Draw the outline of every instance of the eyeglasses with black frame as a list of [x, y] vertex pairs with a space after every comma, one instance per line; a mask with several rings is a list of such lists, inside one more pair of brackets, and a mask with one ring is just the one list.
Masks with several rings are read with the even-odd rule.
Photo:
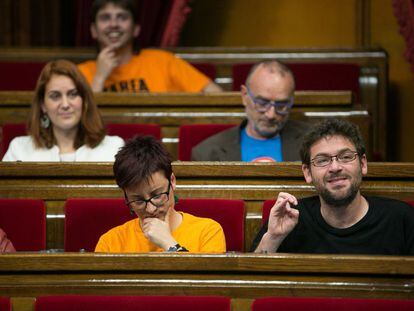
[[147, 208], [147, 205], [149, 202], [157, 208], [161, 207], [168, 202], [171, 186], [171, 180], [169, 180], [168, 187], [167, 191], [157, 194], [148, 199], [137, 199], [128, 201], [128, 198], [125, 191], [124, 192], [125, 200], [125, 204], [128, 206], [139, 209], [143, 210]]
[[284, 100], [277, 100], [273, 101], [255, 97], [252, 93], [248, 86], [246, 87], [248, 94], [252, 101], [256, 110], [259, 112], [266, 112], [272, 107], [274, 107], [277, 114], [284, 115], [288, 115], [293, 105], [293, 99], [292, 97], [288, 99]]
[[332, 163], [334, 158], [340, 163], [348, 163], [354, 161], [358, 155], [358, 152], [354, 151], [350, 151], [348, 150], [343, 152], [342, 152], [332, 156], [328, 155], [319, 155], [314, 158], [310, 161], [315, 167], [325, 167], [331, 164]]

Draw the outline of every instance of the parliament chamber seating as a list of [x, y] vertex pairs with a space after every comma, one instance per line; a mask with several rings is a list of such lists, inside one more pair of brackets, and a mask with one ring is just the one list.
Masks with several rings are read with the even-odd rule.
[[78, 295], [69, 295], [67, 296], [42, 296], [36, 298], [35, 307], [35, 311], [72, 311], [76, 310], [99, 311], [116, 311], [120, 310], [125, 311], [163, 311], [167, 310], [172, 311], [190, 311], [194, 310], [201, 311], [230, 311], [230, 299], [226, 297], [210, 296], [108, 296]]
[[193, 215], [206, 218], [210, 218], [218, 222], [222, 226], [226, 240], [226, 247], [227, 251], [244, 252], [244, 233], [245, 211], [244, 200], [214, 199], [179, 199], [175, 210], [189, 213]]
[[10, 240], [17, 251], [38, 251], [46, 249], [46, 209], [43, 200], [39, 199], [19, 199], [21, 198], [12, 199], [0, 198], [0, 226], [6, 233], [9, 240]]
[[10, 298], [8, 297], [0, 297], [0, 311], [11, 311], [11, 307]]
[[282, 311], [301, 311], [305, 310], [310, 311], [379, 311], [387, 311], [392, 310], [405, 311], [414, 310], [414, 300], [379, 299], [362, 299], [344, 298], [322, 297], [303, 298], [293, 297], [267, 297], [254, 300], [251, 311], [271, 311], [275, 310]]
[[[75, 252], [82, 250], [93, 252], [100, 236], [110, 229], [122, 224], [136, 217], [137, 216], [131, 214], [123, 198], [115, 199], [95, 199], [80, 198], [76, 199], [68, 199], [65, 204], [65, 221], [64, 244], [64, 250]], [[242, 252], [244, 249], [244, 230], [245, 212], [243, 200], [207, 199], [180, 199], [176, 205], [176, 210], [186, 212], [196, 216], [211, 218], [218, 222], [223, 228], [226, 238], [227, 251], [237, 251]]]
[[178, 160], [185, 161], [191, 161], [191, 156], [192, 148], [207, 138], [236, 125], [237, 124], [189, 124], [187, 125], [181, 125], [179, 128], [179, 132], [178, 137], [179, 141], [178, 150]]

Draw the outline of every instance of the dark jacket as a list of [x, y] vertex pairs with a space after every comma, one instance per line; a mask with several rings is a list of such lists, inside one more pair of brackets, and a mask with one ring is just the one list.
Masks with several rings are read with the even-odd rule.
[[[192, 161], [241, 161], [240, 131], [247, 125], [247, 120], [244, 120], [240, 126], [233, 127], [210, 137], [200, 143], [192, 149]], [[281, 132], [282, 151], [283, 161], [300, 161], [299, 151], [302, 143], [303, 137], [309, 129], [309, 125], [303, 122], [292, 120], [288, 120]]]

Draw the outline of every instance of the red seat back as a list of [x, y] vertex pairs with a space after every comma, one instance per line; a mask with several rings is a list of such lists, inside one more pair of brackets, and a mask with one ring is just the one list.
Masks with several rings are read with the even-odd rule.
[[230, 298], [224, 297], [208, 296], [117, 296], [49, 296], [37, 297], [35, 305], [35, 311], [71, 311], [75, 310], [102, 311], [144, 311], [148, 310], [157, 311], [190, 311], [194, 310], [201, 311], [230, 311]]
[[252, 311], [271, 311], [275, 310], [292, 311], [332, 311], [330, 310], [339, 311], [387, 311], [392, 310], [405, 311], [414, 310], [414, 300], [400, 300], [378, 299], [365, 299], [343, 298], [334, 298], [330, 297], [316, 298], [284, 297], [272, 297], [268, 298], [261, 298], [254, 300], [252, 307]]
[[233, 124], [191, 124], [189, 125], [181, 125], [179, 128], [179, 136], [178, 155], [178, 159], [182, 161], [191, 161], [191, 156], [192, 148], [207, 138], [217, 133], [237, 125]]
[[0, 154], [0, 159], [3, 158], [3, 157], [7, 150], [11, 141], [12, 140], [16, 137], [20, 136], [24, 136], [28, 134], [27, 133], [26, 125], [22, 123], [18, 124], [4, 124], [2, 127], [2, 134]]
[[216, 67], [214, 64], [210, 63], [191, 63], [192, 67], [193, 66], [208, 77], [213, 81], [215, 80], [216, 76]]
[[17, 251], [38, 251], [46, 249], [46, 212], [44, 202], [38, 199], [0, 199], [0, 226], [5, 232]]
[[[286, 65], [292, 70], [295, 77], [296, 90], [348, 90], [353, 92], [356, 101], [358, 102], [360, 97], [359, 79], [360, 71], [359, 65], [346, 63], [290, 63]], [[244, 84], [250, 69], [254, 64], [235, 64], [232, 69], [233, 83], [232, 91], [239, 91], [242, 84]]]
[[15, 91], [22, 90], [31, 91], [35, 89], [37, 81], [41, 71], [47, 62], [26, 62], [22, 61], [10, 62], [0, 61], [0, 70], [3, 74], [0, 75], [0, 91]]
[[274, 204], [275, 204], [276, 200], [272, 200], [274, 199], [270, 200], [267, 200], [263, 202], [262, 213], [262, 225], [264, 225], [267, 221], [269, 217], [270, 211]]
[[199, 217], [210, 218], [218, 222], [222, 226], [226, 240], [226, 250], [231, 251], [244, 252], [244, 231], [245, 209], [243, 200], [211, 199], [180, 199], [176, 206], [176, 210], [186, 212]]
[[68, 199], [65, 204], [65, 222], [64, 245], [65, 251], [70, 251], [77, 252], [83, 249], [87, 251], [94, 251], [96, 245], [101, 235], [109, 230], [130, 220], [137, 216], [130, 214], [129, 209], [125, 204], [123, 199], [82, 199]]
[[149, 135], [155, 137], [158, 141], [161, 137], [161, 127], [156, 124], [145, 124], [125, 123], [121, 123], [117, 124], [115, 123], [107, 124], [107, 129], [108, 135], [114, 135], [119, 136], [126, 141], [132, 138], [137, 135], [145, 136]]
[[0, 297], [0, 311], [11, 311], [11, 307], [10, 298], [8, 297]]

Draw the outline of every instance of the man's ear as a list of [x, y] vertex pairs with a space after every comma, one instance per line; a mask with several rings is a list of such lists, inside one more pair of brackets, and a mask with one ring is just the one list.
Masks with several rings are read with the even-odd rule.
[[90, 32], [93, 39], [96, 40], [97, 38], [97, 32], [95, 23], [91, 23], [90, 28]]
[[306, 182], [308, 183], [312, 183], [312, 178], [310, 170], [310, 166], [306, 164], [302, 164], [302, 171]]
[[247, 97], [249, 96], [247, 91], [247, 87], [245, 85], [241, 85], [240, 90], [241, 95], [243, 104], [246, 108], [247, 105]]
[[365, 176], [368, 172], [367, 159], [365, 154], [364, 154], [360, 157], [361, 171], [362, 175]]
[[140, 25], [136, 24], [134, 27], [133, 33], [133, 37], [136, 38], [139, 36], [141, 28]]

